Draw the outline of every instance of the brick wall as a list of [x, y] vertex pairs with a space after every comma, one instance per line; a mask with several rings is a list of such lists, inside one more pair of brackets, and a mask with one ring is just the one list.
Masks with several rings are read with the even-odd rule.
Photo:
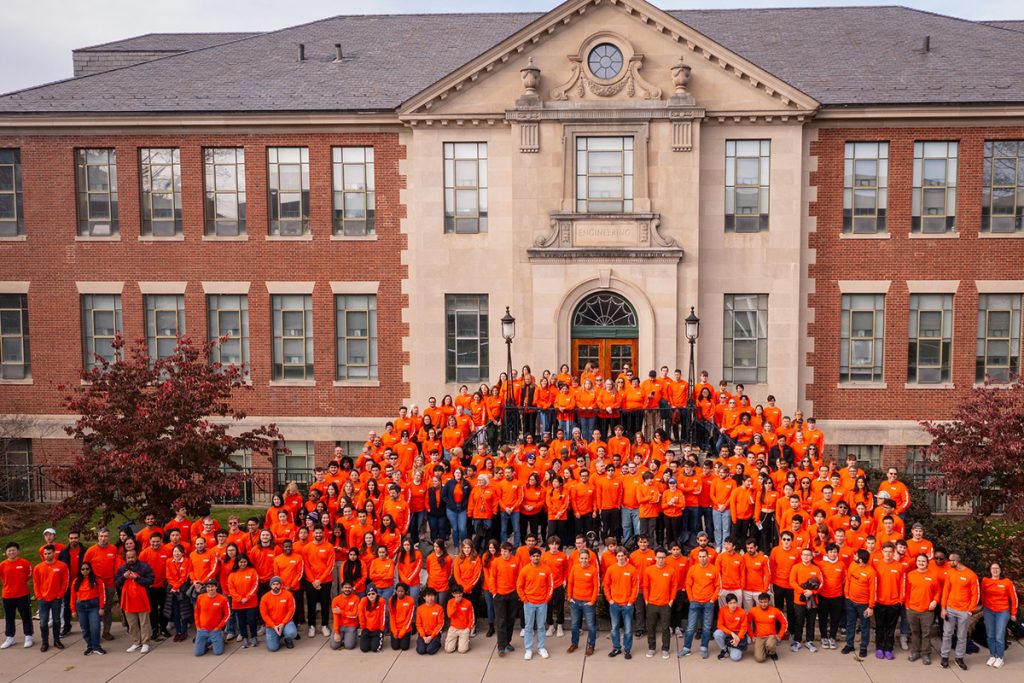
[[[809, 234], [809, 246], [815, 253], [815, 262], [809, 266], [809, 276], [815, 280], [815, 291], [807, 298], [814, 315], [807, 332], [814, 340], [814, 351], [807, 354], [806, 362], [814, 369], [814, 382], [806, 387], [817, 417], [831, 419], [935, 419], [948, 417], [974, 384], [978, 294], [974, 280], [1021, 279], [1024, 240], [980, 237], [983, 156], [985, 140], [1024, 138], [1024, 127], [820, 128], [817, 142], [811, 142], [810, 153], [818, 158], [817, 171], [810, 174], [810, 184], [817, 188], [817, 200], [810, 205], [810, 214], [817, 218], [817, 229]], [[838, 389], [841, 300], [838, 280], [891, 280], [885, 309], [884, 374], [887, 389]], [[909, 294], [907, 280], [961, 280], [953, 303], [952, 389], [907, 389]], [[910, 238], [914, 141], [959, 141], [957, 219], [958, 239]], [[846, 141], [889, 141], [888, 220], [889, 239], [840, 239], [843, 222], [844, 146]], [[896, 454], [885, 452], [886, 460], [896, 460]]]
[[[399, 231], [405, 209], [398, 196], [405, 182], [398, 169], [405, 152], [396, 134], [228, 133], [222, 134], [135, 134], [76, 136], [0, 136], [0, 147], [20, 147], [23, 176], [26, 242], [0, 241], [1, 280], [32, 282], [28, 295], [33, 384], [28, 386], [4, 385], [0, 391], [0, 413], [61, 413], [61, 384], [77, 384], [82, 363], [79, 295], [75, 281], [123, 281], [123, 328], [127, 339], [144, 337], [144, 309], [138, 281], [188, 281], [185, 297], [187, 333], [195, 339], [207, 338], [206, 303], [201, 281], [249, 281], [249, 329], [253, 390], [239, 395], [239, 406], [254, 414], [288, 416], [391, 415], [409, 392], [402, 373], [408, 358], [401, 345], [408, 328], [402, 321], [402, 309], [408, 303], [400, 288], [407, 269], [400, 263], [407, 237]], [[379, 281], [378, 306], [379, 387], [333, 387], [336, 363], [334, 302], [330, 281]], [[271, 345], [270, 300], [265, 281], [315, 281], [313, 301], [315, 387], [271, 387]], [[376, 149], [376, 241], [331, 241], [331, 146], [371, 145]], [[308, 146], [310, 163], [310, 204], [312, 241], [267, 241], [266, 146]], [[203, 241], [203, 147], [240, 146], [245, 147], [248, 241]], [[121, 242], [76, 241], [75, 149], [82, 147], [116, 147]], [[180, 147], [184, 241], [140, 241], [138, 147]]]

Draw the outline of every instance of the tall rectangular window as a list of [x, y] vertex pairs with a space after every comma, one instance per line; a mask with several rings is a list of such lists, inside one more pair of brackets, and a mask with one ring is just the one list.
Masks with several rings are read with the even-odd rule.
[[988, 379], [994, 382], [1008, 382], [1019, 373], [1021, 322], [1021, 294], [980, 294], [978, 311], [976, 365], [976, 381], [980, 383]]
[[889, 142], [849, 142], [845, 144], [844, 185], [844, 213], [843, 232], [861, 234], [886, 233], [887, 193], [887, 179]]
[[723, 378], [731, 383], [767, 383], [767, 348], [768, 294], [763, 294], [725, 294], [724, 357]]
[[953, 294], [911, 294], [908, 339], [908, 383], [925, 384], [937, 384], [951, 382], [951, 357], [953, 310]]
[[224, 365], [237, 365], [247, 369], [249, 362], [249, 338], [248, 299], [247, 295], [237, 295], [217, 294], [207, 296], [208, 323], [209, 337], [211, 341], [221, 340], [213, 353], [213, 360]]
[[269, 235], [298, 236], [308, 234], [310, 229], [309, 218], [310, 185], [308, 148], [304, 147], [267, 147], [269, 202]]
[[82, 294], [81, 299], [83, 365], [86, 370], [91, 370], [98, 366], [96, 355], [111, 363], [117, 359], [112, 345], [116, 336], [122, 333], [122, 317], [121, 294]]
[[378, 378], [377, 334], [377, 297], [373, 295], [336, 295], [337, 365], [336, 380], [361, 379], [373, 380]]
[[843, 294], [842, 299], [842, 311], [840, 337], [840, 383], [862, 383], [883, 382], [884, 357], [884, 332], [885, 296], [881, 294]]
[[374, 147], [333, 147], [332, 151], [333, 193], [333, 231], [335, 235], [354, 236], [374, 235], [375, 200]]
[[1012, 233], [1024, 230], [1024, 141], [1014, 141], [986, 141], [984, 147], [982, 214], [981, 231], [995, 233]]
[[488, 380], [489, 371], [488, 308], [488, 296], [484, 294], [447, 294], [445, 298], [446, 328], [446, 377], [448, 382], [476, 382]]
[[275, 380], [302, 380], [313, 379], [313, 346], [312, 295], [275, 295], [271, 297], [272, 312], [273, 372], [271, 377]]
[[739, 232], [757, 232], [767, 230], [769, 225], [770, 140], [726, 140], [726, 201], [725, 230]]
[[229, 147], [225, 148], [204, 148], [204, 171], [205, 193], [204, 212], [205, 234], [212, 236], [237, 236], [246, 234], [246, 210], [245, 155], [244, 148]]
[[0, 440], [0, 501], [21, 502], [35, 502], [34, 488], [36, 477], [33, 471], [32, 444], [30, 439], [13, 439], [5, 438]]
[[31, 378], [27, 294], [0, 294], [0, 380], [22, 380]]
[[865, 471], [881, 469], [882, 461], [882, 449], [884, 448], [880, 445], [841, 445], [839, 448], [840, 458], [840, 462], [845, 465], [847, 455], [852, 454], [857, 458], [857, 466]]
[[304, 490], [308, 488], [309, 484], [313, 482], [313, 470], [315, 463], [314, 441], [285, 441], [279, 442], [275, 450], [275, 480], [276, 488], [280, 489], [288, 483], [294, 481]]
[[22, 187], [20, 149], [0, 149], [0, 237], [18, 236], [24, 233], [24, 222], [22, 202]]
[[139, 153], [140, 167], [142, 234], [159, 237], [168, 237], [182, 234], [182, 207], [180, 153], [178, 148], [140, 148]]
[[151, 362], [172, 355], [177, 344], [179, 338], [185, 335], [185, 321], [184, 294], [162, 294], [160, 295], [145, 295], [144, 299], [146, 314], [146, 337], [148, 354]]
[[445, 233], [478, 233], [487, 231], [488, 204], [487, 179], [487, 143], [444, 143]]
[[577, 137], [576, 142], [577, 157], [576, 166], [577, 190], [577, 211], [583, 213], [627, 213], [633, 211], [633, 190], [634, 172], [633, 167], [634, 137]]
[[82, 236], [111, 236], [119, 234], [116, 153], [115, 149], [77, 149], [76, 153], [77, 163], [76, 173], [78, 204], [77, 208], [78, 222], [78, 234]]
[[912, 232], [930, 234], [956, 232], [956, 197], [958, 154], [958, 142], [928, 142], [914, 142], [914, 153], [912, 213]]

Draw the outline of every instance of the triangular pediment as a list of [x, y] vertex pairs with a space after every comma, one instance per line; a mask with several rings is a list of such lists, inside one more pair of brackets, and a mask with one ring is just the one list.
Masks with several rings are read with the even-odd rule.
[[[500, 113], [511, 106], [527, 84], [524, 69], [537, 68], [541, 76], [536, 91], [540, 101], [583, 100], [582, 104], [607, 103], [616, 99], [667, 100], [677, 91], [673, 68], [682, 63], [693, 73], [687, 88], [709, 115], [744, 115], [757, 112], [800, 115], [815, 111], [820, 105], [815, 99], [643, 0], [568, 0], [408, 100], [399, 109], [400, 116], [411, 118]], [[596, 79], [586, 63], [590, 52], [606, 34], [611, 42], [621, 46], [627, 72], [607, 82]]]

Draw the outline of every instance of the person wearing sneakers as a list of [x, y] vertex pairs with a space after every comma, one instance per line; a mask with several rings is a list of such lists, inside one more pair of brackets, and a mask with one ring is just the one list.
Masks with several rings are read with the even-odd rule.
[[218, 582], [214, 579], [208, 579], [204, 585], [204, 592], [197, 596], [194, 612], [196, 631], [194, 654], [197, 657], [205, 655], [208, 649], [212, 649], [214, 655], [219, 656], [223, 654], [225, 645], [224, 636], [224, 630], [231, 613], [227, 597], [218, 592]]
[[1002, 569], [1000, 563], [994, 562], [989, 566], [989, 575], [981, 580], [981, 599], [990, 655], [987, 665], [997, 668], [1003, 668], [1006, 643], [1006, 631], [1009, 620], [1017, 614], [1018, 600], [1013, 582], [1002, 574]]
[[777, 647], [779, 642], [785, 635], [788, 625], [785, 615], [777, 608], [771, 605], [771, 594], [762, 591], [757, 597], [757, 603], [748, 613], [748, 628], [754, 644], [754, 660], [759, 663], [763, 663], [767, 659], [774, 661], [778, 660]]
[[839, 627], [843, 617], [845, 605], [843, 595], [843, 589], [846, 577], [847, 565], [839, 559], [839, 546], [835, 543], [828, 543], [825, 547], [825, 555], [819, 559], [818, 564], [822, 574], [822, 582], [819, 594], [819, 607], [818, 611], [822, 648], [827, 649], [837, 649], [836, 639]]
[[69, 570], [65, 563], [56, 560], [56, 546], [46, 544], [42, 549], [43, 561], [34, 567], [32, 574], [32, 581], [39, 612], [41, 639], [40, 652], [47, 652], [49, 648], [49, 636], [51, 616], [53, 621], [52, 627], [54, 646], [60, 650], [64, 649], [61, 639], [62, 600], [70, 584]]
[[728, 657], [733, 661], [740, 661], [743, 653], [747, 648], [749, 643], [747, 636], [749, 617], [740, 605], [738, 597], [734, 593], [730, 593], [725, 596], [726, 607], [719, 611], [716, 630], [713, 635], [714, 639], [720, 650], [718, 657], [719, 661]]
[[948, 557], [949, 568], [942, 593], [940, 615], [944, 622], [940, 655], [942, 668], [949, 668], [949, 659], [954, 633], [957, 639], [955, 654], [955, 663], [961, 670], [968, 670], [964, 658], [966, 652], [970, 619], [979, 602], [980, 592], [978, 577], [974, 572], [962, 564], [960, 552], [949, 552]]
[[529, 660], [533, 658], [534, 636], [536, 632], [536, 651], [544, 660], [550, 656], [545, 647], [545, 625], [547, 610], [547, 604], [551, 597], [554, 589], [553, 574], [549, 567], [541, 563], [542, 550], [538, 547], [532, 547], [529, 552], [529, 563], [519, 571], [516, 584], [518, 597], [522, 602], [525, 616], [524, 623], [525, 632], [524, 639], [524, 659]]
[[440, 634], [444, 626], [445, 620], [445, 609], [437, 603], [437, 591], [429, 586], [423, 590], [422, 595], [424, 602], [417, 608], [415, 624], [418, 635], [416, 647], [416, 652], [421, 655], [433, 655], [437, 653], [441, 646]]
[[655, 565], [645, 569], [641, 577], [641, 588], [646, 608], [646, 616], [648, 647], [647, 655], [648, 659], [654, 656], [659, 627], [662, 634], [662, 658], [666, 660], [669, 656], [671, 635], [671, 615], [672, 605], [678, 588], [675, 569], [666, 565], [668, 553], [662, 546], [655, 550]]
[[15, 617], [20, 614], [22, 619], [25, 649], [34, 646], [34, 627], [30, 604], [28, 583], [32, 576], [33, 570], [31, 563], [20, 556], [20, 545], [13, 541], [8, 543], [5, 549], [6, 559], [0, 563], [0, 583], [2, 583], [2, 600], [5, 616], [5, 641], [0, 645], [0, 649], [8, 649], [15, 644]]
[[909, 646], [910, 651], [909, 662], [921, 660], [926, 665], [931, 664], [931, 640], [930, 636], [934, 615], [934, 611], [941, 597], [940, 581], [930, 569], [928, 555], [920, 552], [915, 559], [915, 569], [906, 573], [905, 578], [904, 602], [909, 628], [910, 639]]
[[877, 601], [877, 574], [870, 564], [870, 553], [864, 549], [858, 549], [854, 555], [854, 561], [848, 569], [844, 586], [844, 593], [846, 600], [846, 643], [841, 652], [845, 655], [855, 651], [855, 639], [858, 628], [862, 634], [858, 660], [863, 660], [867, 655], [870, 632], [870, 621]]
[[270, 589], [260, 600], [260, 614], [265, 627], [265, 638], [268, 651], [274, 652], [279, 650], [282, 643], [289, 649], [294, 648], [294, 641], [297, 634], [297, 629], [292, 619], [295, 613], [295, 600], [291, 592], [283, 589], [283, 583], [281, 577], [275, 576], [269, 581]]
[[604, 594], [608, 602], [611, 624], [611, 633], [612, 649], [609, 653], [610, 658], [624, 653], [627, 660], [632, 658], [631, 651], [633, 643], [633, 611], [640, 585], [640, 571], [628, 562], [627, 550], [619, 545], [615, 555], [616, 563], [605, 570], [603, 581]]
[[[343, 649], [352, 650], [356, 648], [358, 628], [358, 611], [360, 599], [354, 591], [352, 582], [345, 580], [341, 586], [340, 593], [332, 600], [333, 628], [333, 634], [329, 644], [332, 650]], [[435, 599], [437, 594], [433, 589], [427, 588], [432, 594]], [[417, 617], [417, 626], [419, 623], [419, 617]]]
[[708, 647], [712, 634], [712, 626], [714, 622], [714, 606], [721, 594], [721, 576], [716, 566], [709, 561], [709, 549], [700, 547], [697, 553], [697, 563], [689, 568], [685, 582], [686, 593], [690, 601], [688, 619], [683, 646], [677, 656], [686, 657], [690, 655], [694, 635], [701, 624], [701, 658], [708, 658]]
[[877, 600], [875, 611], [876, 658], [894, 660], [895, 633], [899, 620], [903, 602], [904, 576], [903, 566], [895, 558], [895, 545], [889, 541], [882, 545], [882, 560], [873, 563], [878, 577]]
[[127, 652], [134, 652], [138, 650], [144, 655], [150, 651], [149, 641], [151, 634], [150, 616], [151, 606], [149, 600], [148, 589], [154, 581], [153, 571], [147, 564], [139, 560], [137, 551], [133, 549], [125, 552], [124, 563], [116, 570], [115, 585], [119, 592], [121, 609], [132, 641], [131, 645], [127, 648]]
[[794, 610], [795, 618], [791, 648], [794, 653], [801, 649], [801, 637], [805, 638], [803, 645], [812, 653], [817, 651], [814, 641], [814, 637], [818, 598], [822, 583], [822, 573], [820, 568], [813, 563], [814, 552], [809, 548], [804, 548], [801, 552], [800, 562], [792, 568], [790, 575], [790, 583], [794, 593]]
[[578, 553], [578, 560], [570, 563], [567, 582], [567, 595], [570, 602], [571, 618], [571, 644], [567, 650], [570, 654], [576, 651], [579, 645], [581, 621], [585, 616], [587, 629], [587, 642], [585, 655], [589, 656], [593, 654], [596, 643], [596, 603], [599, 592], [601, 579], [599, 567], [596, 562], [591, 563], [591, 551]]
[[457, 652], [463, 655], [469, 651], [471, 635], [475, 627], [475, 617], [474, 608], [470, 600], [464, 598], [462, 587], [457, 586], [452, 589], [452, 594], [446, 608], [449, 621], [449, 626], [444, 643], [444, 649], [447, 654]]
[[243, 648], [248, 648], [257, 644], [258, 581], [258, 572], [251, 564], [247, 555], [242, 554], [237, 557], [235, 566], [227, 580], [227, 585], [223, 590], [229, 596], [232, 613], [237, 621], [239, 634]]

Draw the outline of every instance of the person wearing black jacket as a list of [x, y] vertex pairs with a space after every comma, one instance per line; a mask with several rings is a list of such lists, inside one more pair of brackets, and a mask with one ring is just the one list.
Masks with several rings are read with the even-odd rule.
[[792, 468], [794, 461], [794, 451], [786, 444], [786, 436], [780, 435], [776, 444], [769, 449], [767, 456], [769, 466], [774, 470], [778, 469], [780, 460], [786, 463], [789, 468]]
[[448, 523], [451, 528], [453, 545], [457, 548], [463, 539], [467, 537], [467, 511], [471, 488], [470, 483], [464, 478], [464, 474], [461, 468], [456, 468], [453, 472], [453, 477], [444, 486], [442, 490], [442, 499], [445, 505]]
[[[78, 571], [87, 548], [80, 541], [80, 534], [76, 529], [68, 532], [68, 545], [58, 553], [57, 560], [64, 563], [69, 568], [70, 576], [78, 576]], [[71, 608], [71, 587], [70, 583], [63, 601], [62, 628], [60, 635], [62, 637], [70, 634], [72, 621]]]
[[125, 552], [125, 562], [117, 570], [115, 576], [115, 586], [120, 596], [119, 602], [132, 642], [127, 651], [134, 652], [140, 649], [142, 654], [148, 653], [151, 628], [150, 621], [150, 608], [148, 590], [155, 580], [152, 569], [147, 563], [140, 561], [136, 550], [132, 549]]

